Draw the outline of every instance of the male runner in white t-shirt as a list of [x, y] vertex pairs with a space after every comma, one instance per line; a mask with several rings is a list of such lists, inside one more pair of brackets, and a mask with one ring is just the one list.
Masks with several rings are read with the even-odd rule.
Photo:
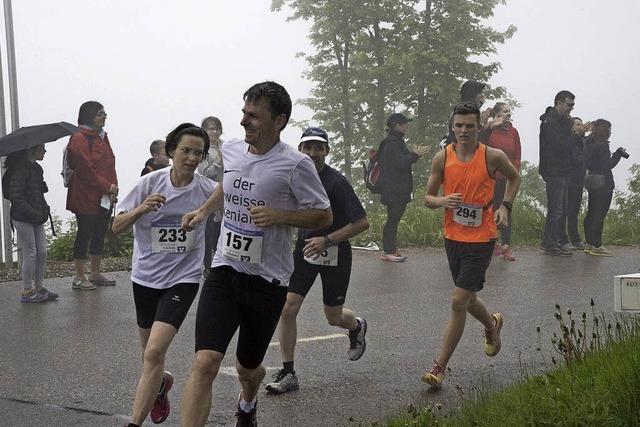
[[211, 272], [204, 284], [199, 302], [196, 321], [196, 355], [191, 374], [185, 388], [182, 404], [182, 426], [204, 426], [210, 410], [212, 397], [212, 386], [229, 343], [236, 331], [240, 327], [236, 353], [236, 366], [241, 387], [237, 411], [237, 426], [256, 426], [256, 395], [266, 371], [261, 364], [276, 327], [286, 299], [287, 287], [293, 268], [291, 244], [293, 227], [308, 228], [326, 228], [332, 224], [332, 216], [329, 200], [310, 158], [280, 141], [280, 133], [287, 123], [291, 113], [291, 100], [285, 88], [274, 82], [263, 82], [252, 86], [243, 96], [245, 102], [241, 124], [245, 129], [245, 140], [230, 140], [222, 146], [224, 170], [223, 181], [204, 206], [183, 216], [182, 227], [187, 229], [204, 220], [209, 213], [224, 206], [222, 228]]

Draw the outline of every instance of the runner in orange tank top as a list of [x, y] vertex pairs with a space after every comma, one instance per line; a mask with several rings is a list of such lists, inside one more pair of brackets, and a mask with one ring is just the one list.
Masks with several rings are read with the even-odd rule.
[[[445, 329], [442, 347], [433, 367], [422, 376], [423, 381], [437, 387], [442, 384], [446, 367], [462, 335], [468, 313], [481, 322], [485, 328], [484, 351], [490, 358], [499, 352], [501, 345], [500, 336], [503, 320], [500, 313], [491, 314], [477, 295], [484, 285], [486, 271], [491, 261], [496, 237], [496, 228], [507, 225], [508, 215], [520, 184], [519, 174], [502, 151], [480, 144], [477, 139], [480, 121], [480, 110], [474, 105], [467, 102], [454, 106], [452, 128], [456, 141], [434, 156], [431, 173], [426, 186], [425, 205], [432, 209], [443, 207], [445, 211], [445, 247], [449, 265], [455, 285], [451, 301], [451, 315]], [[508, 178], [503, 204], [494, 214], [492, 207], [496, 171]], [[442, 186], [443, 195], [437, 195]]]

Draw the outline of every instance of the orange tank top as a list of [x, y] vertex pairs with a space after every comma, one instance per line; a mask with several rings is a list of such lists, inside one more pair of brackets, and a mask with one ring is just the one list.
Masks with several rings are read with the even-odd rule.
[[465, 162], [458, 160], [453, 143], [447, 146], [445, 150], [445, 162], [442, 186], [444, 196], [454, 193], [462, 193], [462, 204], [454, 209], [445, 208], [444, 234], [447, 239], [462, 242], [487, 242], [496, 238], [497, 230], [493, 215], [492, 201], [494, 193], [495, 180], [489, 173], [486, 160], [487, 146], [479, 143], [471, 161]]

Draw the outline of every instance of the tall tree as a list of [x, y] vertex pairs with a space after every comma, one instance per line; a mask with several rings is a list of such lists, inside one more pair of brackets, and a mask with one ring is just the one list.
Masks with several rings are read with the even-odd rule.
[[409, 137], [414, 142], [435, 144], [444, 131], [444, 126], [462, 81], [471, 78], [486, 81], [499, 70], [499, 63], [482, 64], [478, 59], [495, 52], [496, 46], [511, 36], [516, 28], [510, 27], [506, 32], [499, 32], [483, 24], [484, 20], [492, 15], [494, 8], [506, 0], [373, 0], [272, 0], [272, 10], [280, 10], [286, 5], [293, 11], [289, 20], [305, 19], [312, 22], [309, 37], [316, 52], [306, 56], [309, 66], [304, 75], [315, 83], [309, 98], [300, 101], [314, 111], [313, 118], [333, 134], [332, 160], [339, 165], [347, 178], [352, 181], [354, 162], [365, 157], [368, 147], [376, 145], [383, 135], [386, 116], [392, 111], [406, 111], [417, 119]]

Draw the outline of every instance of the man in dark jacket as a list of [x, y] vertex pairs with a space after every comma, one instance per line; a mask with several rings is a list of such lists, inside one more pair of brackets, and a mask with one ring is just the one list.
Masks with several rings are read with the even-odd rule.
[[539, 140], [539, 173], [546, 184], [547, 206], [547, 212], [542, 246], [546, 254], [554, 256], [571, 256], [572, 252], [566, 248], [561, 247], [559, 240], [563, 219], [566, 214], [568, 192], [569, 170], [571, 151], [571, 123], [570, 114], [575, 104], [575, 95], [565, 89], [555, 95], [554, 107], [547, 107], [545, 112], [540, 118], [541, 122]]
[[561, 221], [559, 236], [560, 247], [569, 250], [584, 250], [585, 247], [581, 239], [578, 229], [578, 218], [582, 201], [584, 186], [584, 179], [586, 171], [585, 167], [584, 148], [585, 132], [589, 129], [590, 123], [584, 124], [580, 118], [576, 117], [571, 117], [570, 159], [568, 181], [568, 201], [566, 214]]
[[415, 147], [412, 152], [407, 148], [404, 139], [410, 120], [402, 114], [394, 113], [387, 119], [387, 136], [380, 145], [379, 151], [382, 157], [381, 163], [384, 182], [381, 194], [381, 203], [387, 206], [387, 220], [383, 229], [383, 247], [384, 253], [380, 256], [383, 261], [402, 262], [407, 259], [397, 251], [397, 231], [399, 223], [404, 213], [407, 204], [412, 198], [412, 192], [413, 186], [411, 165], [424, 155], [430, 151], [430, 147], [421, 145]]

